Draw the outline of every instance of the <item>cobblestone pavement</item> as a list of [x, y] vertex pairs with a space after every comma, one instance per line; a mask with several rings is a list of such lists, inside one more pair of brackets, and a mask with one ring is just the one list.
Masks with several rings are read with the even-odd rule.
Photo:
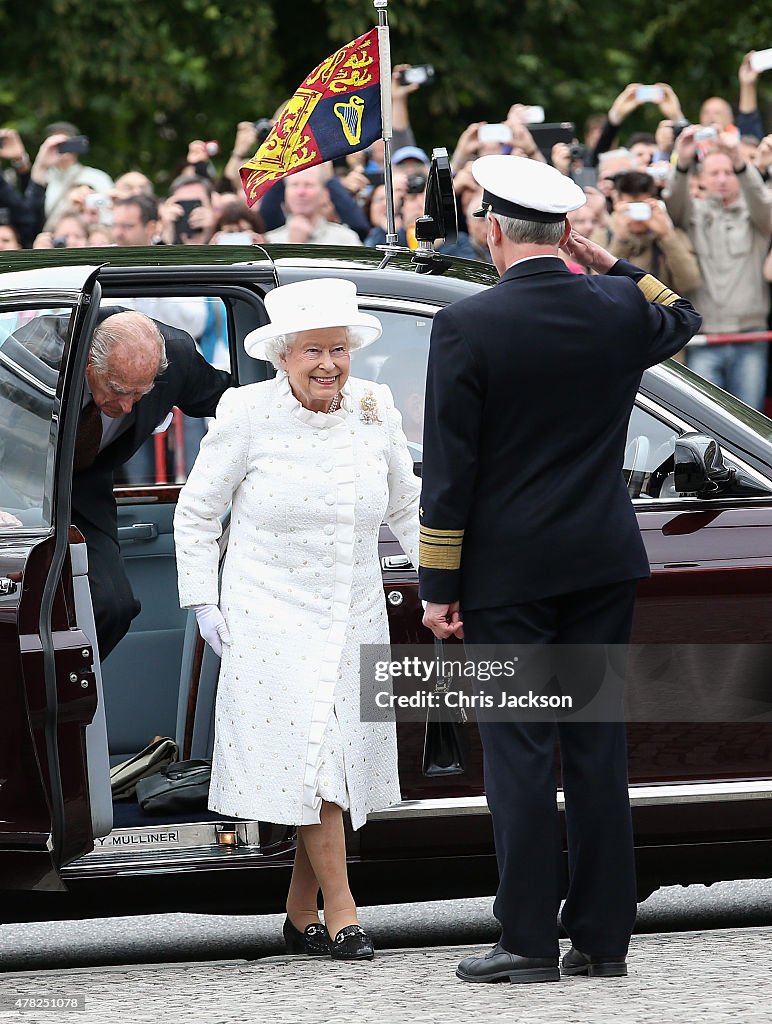
[[[378, 952], [372, 964], [341, 964], [298, 957], [276, 956], [260, 960], [60, 970], [9, 974], [0, 977], [0, 1021], [11, 1020], [24, 1024], [86, 1024], [90, 1022], [216, 1024], [239, 1022], [275, 1024], [371, 1024], [455, 1024], [485, 1024], [489, 1021], [536, 1024], [604, 1024], [626, 1020], [640, 1024], [688, 1024], [726, 1022], [749, 1024], [772, 1021], [772, 972], [769, 965], [772, 928], [749, 928], [636, 936], [632, 940], [627, 979], [563, 979], [557, 984], [515, 985], [469, 985], [454, 978], [457, 961], [475, 949], [447, 947]], [[84, 1011], [12, 1009], [11, 999], [17, 996], [39, 998], [85, 996]]]

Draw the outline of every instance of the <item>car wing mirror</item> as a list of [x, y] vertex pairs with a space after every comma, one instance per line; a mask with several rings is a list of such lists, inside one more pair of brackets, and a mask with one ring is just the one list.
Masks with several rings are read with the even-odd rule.
[[679, 494], [695, 495], [699, 497], [754, 496], [769, 495], [771, 491], [760, 486], [757, 481], [741, 469], [727, 466], [719, 443], [711, 435], [689, 432], [676, 439], [674, 457], [674, 487]]

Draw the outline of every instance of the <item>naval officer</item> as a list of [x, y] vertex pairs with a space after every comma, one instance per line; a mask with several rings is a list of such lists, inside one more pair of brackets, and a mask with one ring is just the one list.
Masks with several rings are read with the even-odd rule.
[[[468, 644], [625, 644], [629, 639], [637, 581], [650, 573], [647, 558], [622, 473], [627, 426], [643, 370], [680, 351], [702, 322], [693, 307], [650, 275], [571, 231], [565, 215], [586, 202], [581, 188], [550, 166], [519, 157], [491, 155], [476, 160], [471, 171], [484, 191], [480, 216], [486, 217], [488, 246], [501, 279], [496, 286], [446, 307], [434, 318], [427, 375], [421, 505], [420, 584], [427, 626], [440, 638], [463, 637]], [[554, 766], [555, 740], [559, 740], [569, 848], [569, 886], [561, 918], [573, 945], [562, 961], [563, 974], [623, 975], [637, 907], [624, 722], [507, 721], [479, 722], [484, 754], [486, 794], [492, 817], [500, 880], [493, 911], [503, 927], [500, 941], [488, 954], [462, 960], [456, 975], [468, 982], [559, 980], [557, 915], [563, 890], [561, 846]], [[558, 255], [559, 248], [595, 275], [573, 275]]]

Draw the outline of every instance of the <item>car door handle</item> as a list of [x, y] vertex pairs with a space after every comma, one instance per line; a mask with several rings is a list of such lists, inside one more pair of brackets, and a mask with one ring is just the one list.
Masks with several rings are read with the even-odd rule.
[[158, 537], [158, 529], [157, 524], [134, 524], [118, 528], [118, 539], [120, 543], [138, 541], [145, 541], [152, 540]]

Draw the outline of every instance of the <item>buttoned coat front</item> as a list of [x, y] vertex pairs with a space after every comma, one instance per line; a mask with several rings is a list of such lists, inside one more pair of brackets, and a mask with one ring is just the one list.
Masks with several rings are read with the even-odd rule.
[[[390, 392], [386, 387], [350, 377], [342, 390], [343, 408], [333, 415], [306, 410], [293, 396], [286, 374], [280, 370], [275, 379], [231, 390], [224, 395], [178, 504], [174, 523], [181, 605], [220, 604], [232, 641], [224, 647], [217, 698], [210, 808], [243, 818], [299, 825], [318, 823], [322, 798], [349, 808], [353, 828], [363, 825], [368, 811], [400, 800], [394, 723], [361, 723], [359, 699], [359, 644], [388, 642], [388, 625], [378, 555], [378, 530], [384, 520], [417, 565], [419, 485]], [[218, 588], [218, 546], [222, 517], [232, 503], [230, 533], [220, 592]]]

